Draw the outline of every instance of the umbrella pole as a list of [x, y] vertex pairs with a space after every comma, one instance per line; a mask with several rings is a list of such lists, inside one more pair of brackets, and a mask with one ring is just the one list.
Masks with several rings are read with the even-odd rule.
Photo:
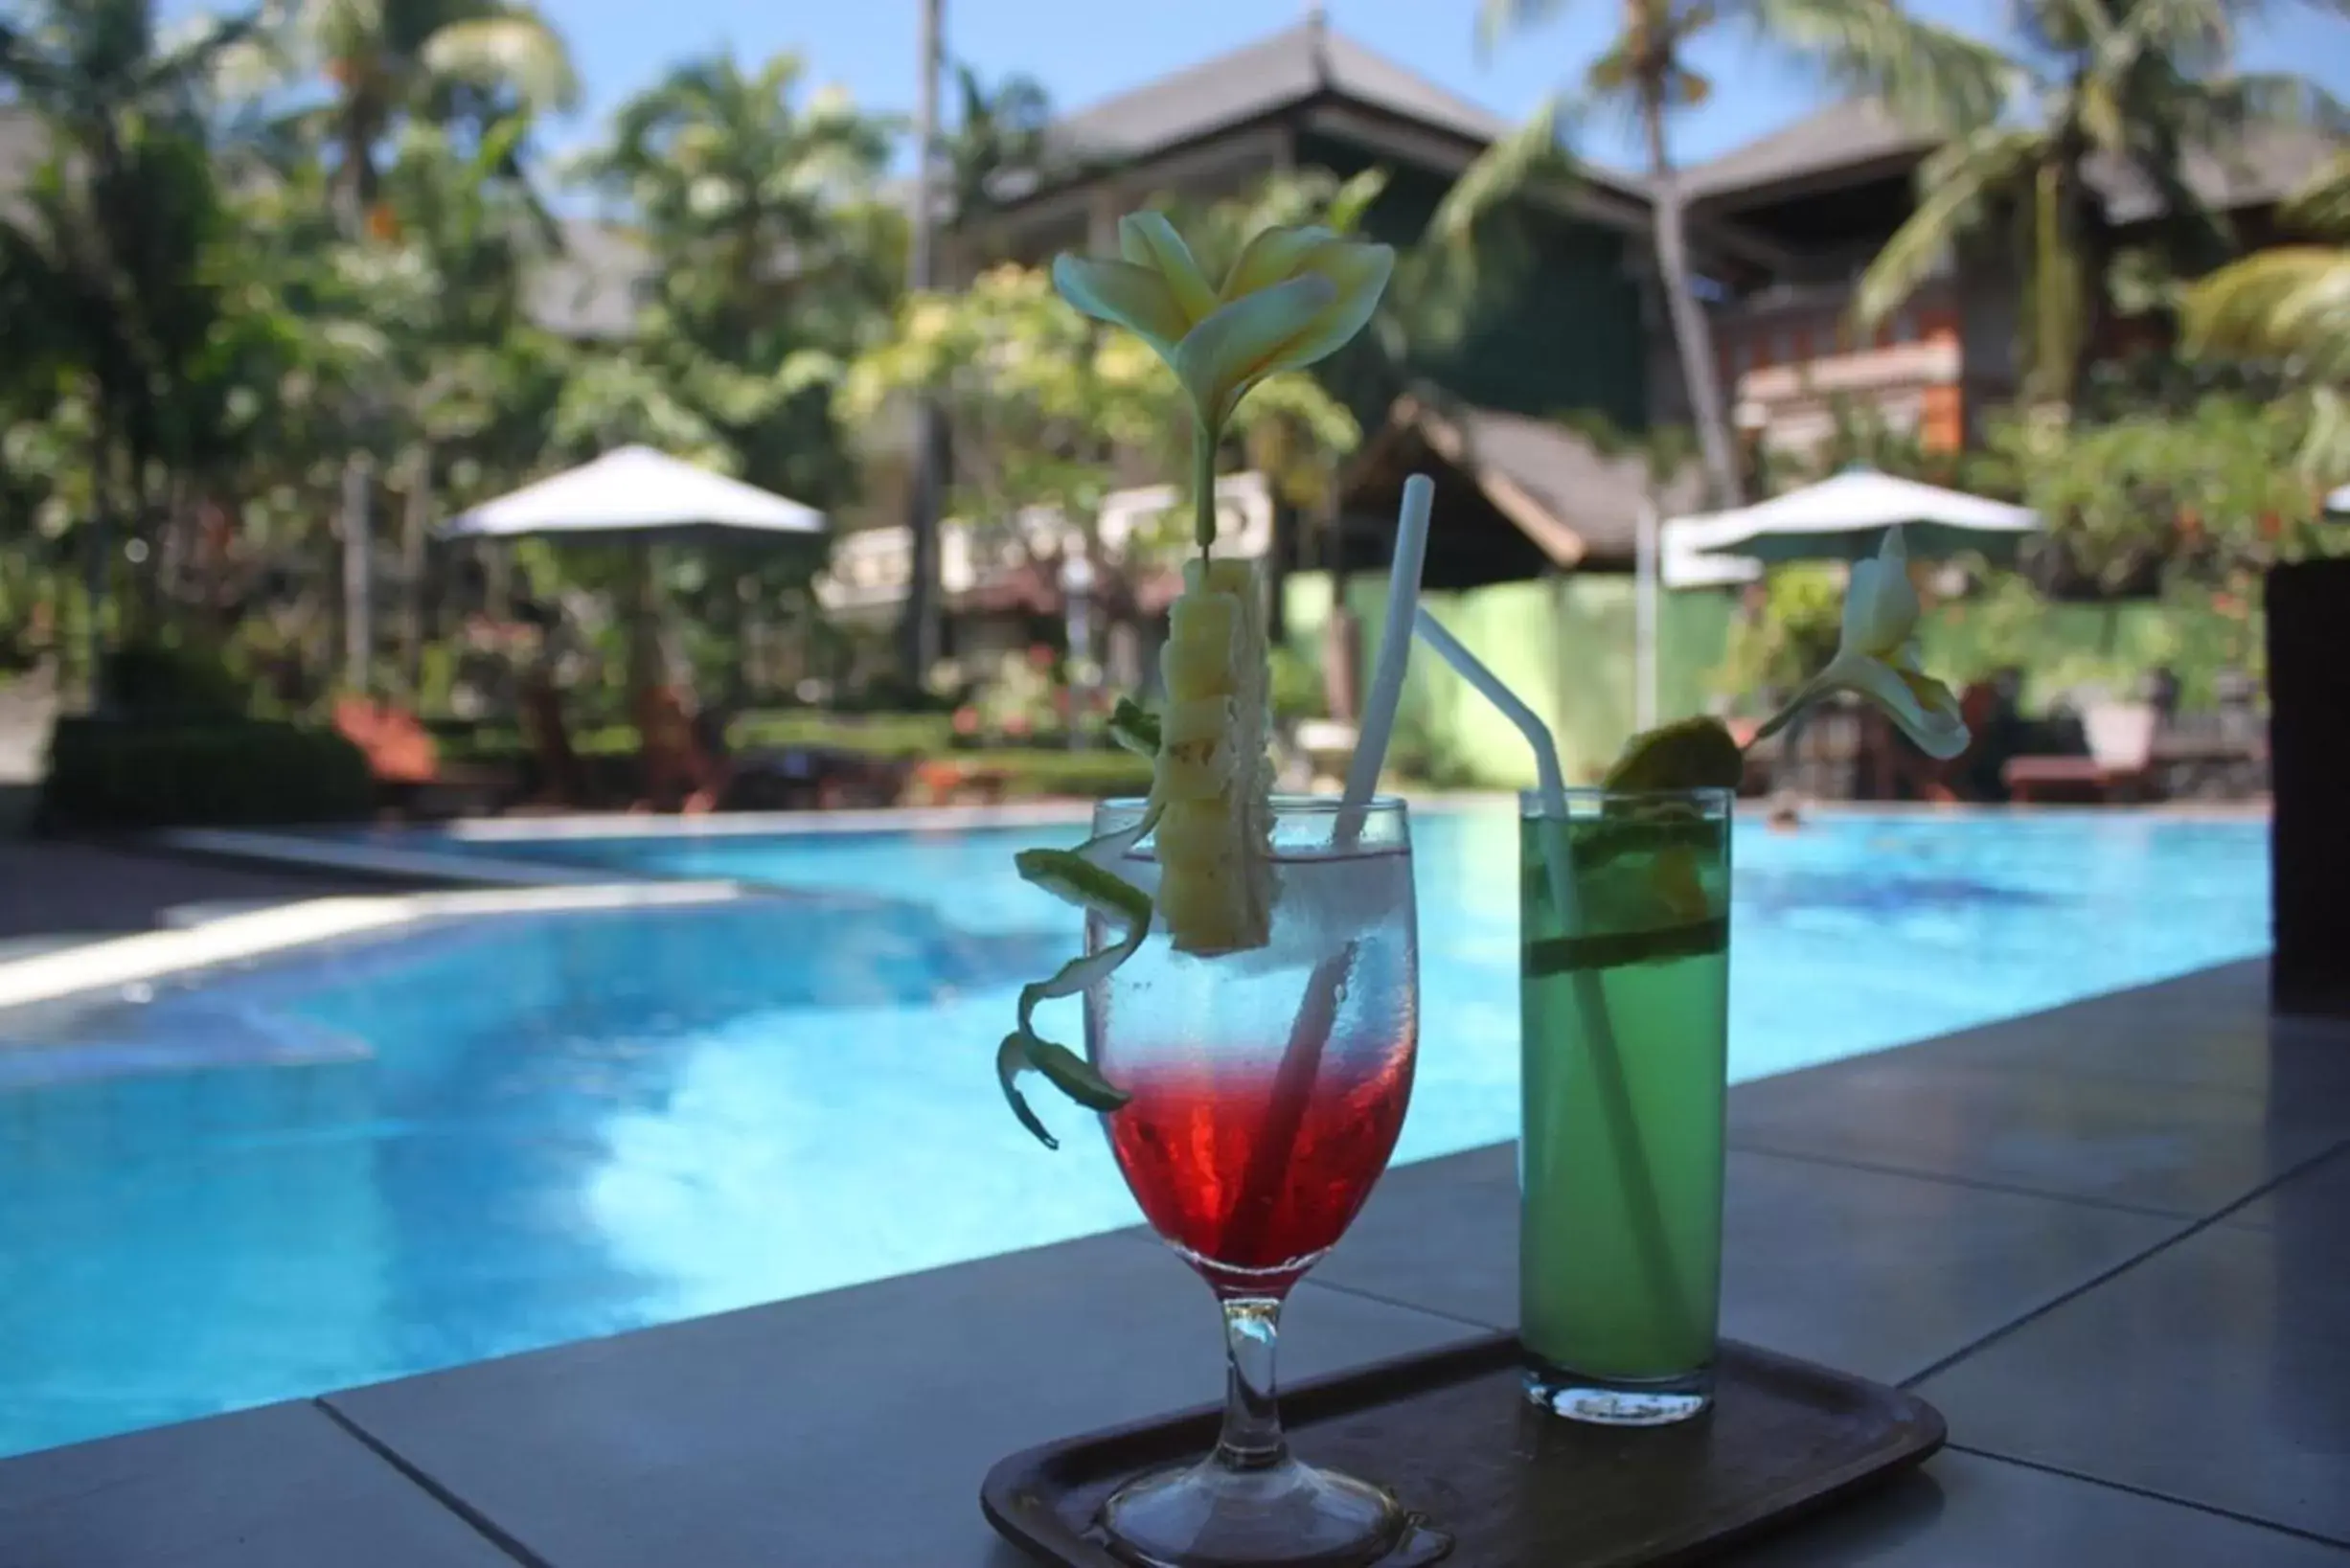
[[640, 538], [629, 545], [630, 663], [629, 681], [632, 713], [641, 713], [650, 694], [662, 683], [658, 643], [657, 610], [651, 543]]
[[1658, 521], [1654, 505], [1644, 498], [1638, 515], [1635, 553], [1635, 650], [1634, 730], [1644, 732], [1656, 727], [1658, 696], [1659, 585]]

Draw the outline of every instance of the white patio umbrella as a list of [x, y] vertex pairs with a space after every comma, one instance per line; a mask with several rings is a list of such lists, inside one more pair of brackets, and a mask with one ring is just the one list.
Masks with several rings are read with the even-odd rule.
[[814, 509], [640, 445], [631, 445], [471, 509], [449, 522], [445, 532], [455, 537], [551, 536], [605, 539], [728, 531], [794, 534], [821, 533], [826, 516]]
[[2326, 511], [2350, 515], [2350, 484], [2347, 484], [2329, 493], [2324, 504]]
[[1876, 554], [1887, 530], [1899, 526], [1911, 557], [1932, 557], [1972, 551], [1997, 557], [2011, 556], [2019, 543], [2041, 526], [2031, 510], [1856, 467], [1826, 480], [1740, 510], [1679, 518], [1664, 525], [1665, 558], [1729, 557], [1767, 562], [1863, 558]]
[[641, 690], [657, 683], [657, 636], [650, 554], [655, 542], [709, 538], [726, 534], [810, 534], [824, 532], [827, 518], [817, 510], [641, 445], [628, 445], [471, 509], [451, 520], [443, 531], [451, 537], [495, 539], [533, 536], [578, 543], [626, 543], [634, 547], [630, 685]]

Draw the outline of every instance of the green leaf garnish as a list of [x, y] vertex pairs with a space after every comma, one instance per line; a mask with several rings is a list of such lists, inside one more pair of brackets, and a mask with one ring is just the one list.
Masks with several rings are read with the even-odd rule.
[[1108, 732], [1114, 741], [1122, 747], [1146, 758], [1155, 758], [1161, 744], [1161, 729], [1158, 717], [1129, 698], [1121, 697], [1116, 704], [1107, 723]]
[[1092, 852], [1123, 853], [1154, 827], [1159, 812], [1155, 805], [1132, 827], [1090, 840], [1075, 850], [1028, 849], [1015, 854], [1015, 867], [1023, 879], [1070, 904], [1123, 927], [1118, 943], [1074, 959], [1049, 978], [1021, 988], [1016, 1027], [998, 1047], [997, 1069], [1003, 1093], [1021, 1123], [1050, 1149], [1059, 1145], [1026, 1102], [1015, 1083], [1021, 1071], [1036, 1070], [1080, 1105], [1104, 1113], [1120, 1109], [1131, 1097], [1111, 1084], [1076, 1052], [1035, 1033], [1033, 1011], [1042, 1001], [1076, 995], [1106, 979], [1141, 948], [1150, 929], [1153, 910], [1149, 895], [1086, 857]]

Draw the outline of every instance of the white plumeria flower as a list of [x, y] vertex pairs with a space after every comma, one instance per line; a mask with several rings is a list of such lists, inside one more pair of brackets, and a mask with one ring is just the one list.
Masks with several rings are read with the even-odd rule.
[[1142, 212], [1120, 221], [1120, 259], [1057, 258], [1053, 276], [1061, 295], [1087, 316], [1129, 328], [1170, 364], [1190, 398], [1200, 424], [1212, 436], [1220, 434], [1240, 399], [1261, 380], [1321, 360], [1352, 338], [1366, 325], [1392, 272], [1395, 252], [1384, 244], [1354, 240], [1316, 227], [1269, 227], [1251, 238], [1220, 288], [1210, 284], [1174, 227], [1157, 212]]
[[1758, 740], [1781, 729], [1806, 705], [1835, 691], [1852, 692], [1877, 705], [1926, 753], [1941, 761], [1957, 757], [1972, 740], [1956, 697], [1949, 688], [1923, 671], [1914, 634], [1922, 606], [1909, 578], [1900, 528], [1888, 529], [1877, 558], [1859, 561], [1852, 567], [1843, 612], [1840, 645], [1835, 658], [1755, 734]]

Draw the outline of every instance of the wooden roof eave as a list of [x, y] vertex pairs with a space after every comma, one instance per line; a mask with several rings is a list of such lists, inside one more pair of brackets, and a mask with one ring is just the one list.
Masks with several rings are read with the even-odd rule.
[[1407, 394], [1396, 401], [1386, 424], [1347, 468], [1341, 488], [1350, 488], [1393, 457], [1393, 447], [1407, 435], [1417, 435], [1437, 457], [1472, 481], [1489, 503], [1530, 540], [1558, 569], [1573, 569], [1588, 556], [1588, 545], [1580, 533], [1508, 476], [1477, 461], [1462, 429], [1419, 397]]

